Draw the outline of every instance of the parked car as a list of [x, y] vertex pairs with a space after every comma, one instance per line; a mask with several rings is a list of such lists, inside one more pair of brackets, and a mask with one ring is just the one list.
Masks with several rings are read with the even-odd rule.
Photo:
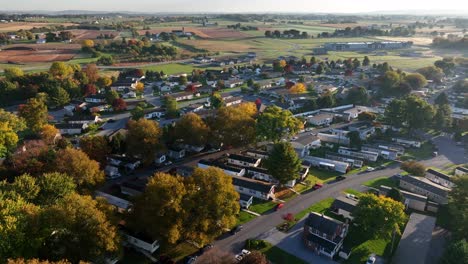
[[375, 171], [375, 168], [371, 167], [367, 167], [366, 171], [369, 172]]
[[230, 233], [233, 235], [239, 232], [243, 229], [243, 226], [241, 225], [239, 225], [237, 226], [232, 229], [231, 229]]
[[394, 177], [401, 178], [402, 176], [402, 174], [400, 173], [398, 173], [394, 175]]
[[437, 155], [438, 157], [438, 152], [436, 151], [435, 150], [432, 154], [432, 156], [436, 157]]
[[368, 259], [366, 263], [367, 264], [373, 264], [377, 261], [376, 260], [375, 254], [371, 254]]
[[336, 177], [335, 180], [338, 181], [339, 181], [343, 180], [347, 177], [340, 175]]
[[275, 210], [276, 211], [280, 210], [284, 205], [284, 203], [280, 203], [276, 205]]
[[197, 256], [192, 256], [194, 257], [190, 257], [186, 263], [187, 264], [191, 264], [195, 262], [197, 258]]
[[211, 244], [208, 244], [204, 246], [202, 250], [204, 252], [205, 252], [213, 248], [215, 246]]
[[323, 184], [319, 183], [317, 183], [311, 188], [314, 190], [315, 190], [319, 189], [323, 187]]
[[382, 170], [386, 168], [386, 165], [381, 165], [377, 167], [378, 170]]

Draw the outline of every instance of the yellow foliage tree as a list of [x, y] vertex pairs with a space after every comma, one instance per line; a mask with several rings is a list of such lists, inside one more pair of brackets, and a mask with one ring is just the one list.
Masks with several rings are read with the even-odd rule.
[[45, 124], [41, 129], [40, 134], [41, 138], [45, 143], [49, 145], [53, 145], [57, 139], [59, 135], [59, 130], [52, 125], [48, 124]]
[[95, 44], [93, 40], [87, 39], [88, 40], [84, 40], [82, 43], [82, 47], [90, 48], [94, 47]]
[[143, 93], [144, 91], [144, 84], [142, 82], [138, 82], [135, 88], [137, 91], [138, 92]]
[[297, 94], [306, 92], [306, 86], [302, 83], [298, 83], [294, 85], [289, 89], [290, 93]]
[[284, 60], [281, 60], [279, 63], [280, 66], [284, 68], [287, 64], [288, 63]]

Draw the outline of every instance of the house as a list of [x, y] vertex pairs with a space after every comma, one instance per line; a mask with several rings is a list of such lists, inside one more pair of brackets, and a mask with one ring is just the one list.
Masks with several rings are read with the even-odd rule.
[[254, 157], [255, 158], [264, 159], [268, 158], [269, 153], [265, 151], [253, 149], [249, 149], [244, 153], [248, 156]]
[[244, 82], [241, 80], [233, 79], [235, 80], [230, 80], [225, 82], [225, 87], [228, 88], [233, 88], [243, 85]]
[[128, 170], [133, 171], [138, 167], [141, 165], [141, 161], [138, 159], [133, 158], [121, 155], [111, 155], [107, 157], [107, 161], [112, 165], [124, 168]]
[[106, 102], [106, 98], [105, 95], [100, 94], [96, 94], [94, 95], [90, 95], [84, 98], [85, 102], [90, 103], [102, 103]]
[[111, 85], [111, 90], [119, 92], [123, 92], [136, 89], [137, 83], [138, 85], [138, 80], [128, 79], [122, 79], [124, 80], [119, 80]]
[[170, 95], [177, 101], [188, 100], [190, 100], [194, 98], [194, 94], [191, 92], [183, 92], [179, 93], [175, 93]]
[[245, 169], [240, 167], [223, 164], [218, 162], [214, 162], [207, 160], [201, 159], [198, 163], [198, 167], [201, 168], [215, 167], [220, 169], [224, 171], [228, 175], [241, 177], [245, 175], [246, 171]]
[[115, 206], [120, 213], [124, 213], [128, 211], [133, 205], [132, 203], [124, 199], [114, 196], [110, 194], [99, 191], [96, 191], [95, 193], [97, 197], [101, 197], [105, 199], [106, 199], [107, 202], [112, 205]]
[[460, 176], [468, 174], [468, 169], [464, 167], [458, 166], [460, 167], [456, 167], [455, 171], [455, 175], [458, 176]]
[[452, 176], [450, 175], [448, 175], [438, 171], [428, 168], [425, 174], [425, 178], [428, 179], [433, 182], [448, 188], [452, 188], [456, 185], [453, 183]]
[[180, 166], [176, 168], [176, 174], [184, 177], [188, 177], [192, 175], [193, 175], [195, 169], [194, 167], [186, 166]]
[[143, 232], [136, 232], [130, 229], [123, 225], [119, 225], [119, 228], [122, 235], [127, 243], [136, 248], [139, 250], [143, 250], [150, 254], [154, 253], [160, 246], [158, 241], [154, 239], [147, 234]]
[[[426, 211], [427, 201], [428, 203], [427, 197], [425, 196], [410, 192], [403, 190], [399, 190], [402, 195], [404, 199], [404, 203], [405, 207], [410, 209], [417, 210], [422, 212]], [[379, 193], [385, 195], [393, 188], [383, 185], [382, 184], [379, 188]]]
[[247, 167], [246, 170], [247, 175], [253, 179], [260, 180], [268, 182], [278, 183], [278, 181], [270, 175], [267, 169], [259, 167]]
[[348, 219], [353, 220], [353, 218], [352, 213], [356, 206], [358, 202], [358, 200], [350, 197], [340, 196], [335, 199], [330, 208], [333, 213], [344, 217]]
[[421, 143], [420, 141], [416, 140], [401, 138], [392, 138], [392, 142], [393, 141], [397, 143], [406, 147], [411, 147], [420, 148], [422, 144]]
[[147, 184], [147, 179], [143, 179], [135, 178], [136, 179], [129, 180], [124, 182], [120, 184], [121, 193], [130, 196], [135, 196], [139, 195], [144, 192], [145, 189]]
[[61, 135], [77, 135], [82, 133], [88, 126], [87, 124], [77, 124], [64, 123], [60, 124], [55, 124], [55, 127], [59, 130]]
[[342, 222], [321, 214], [313, 212], [308, 215], [304, 225], [303, 239], [306, 246], [318, 254], [327, 256], [332, 259], [339, 251], [343, 244], [344, 239], [348, 231], [348, 224]]
[[317, 126], [329, 125], [330, 124], [333, 122], [334, 115], [329, 113], [319, 113], [319, 114], [312, 116], [308, 117], [307, 120], [310, 124]]
[[440, 204], [447, 204], [448, 200], [447, 196], [450, 189], [435, 183], [423, 177], [406, 176], [401, 178], [399, 186], [403, 189], [414, 193], [428, 197], [429, 200], [436, 202]]
[[168, 156], [173, 159], [181, 159], [185, 157], [186, 153], [185, 149], [183, 148], [175, 147], [171, 147], [173, 148], [169, 148], [168, 152]]
[[47, 42], [45, 38], [40, 38], [36, 40], [36, 44], [45, 44]]
[[321, 147], [321, 143], [320, 139], [316, 136], [310, 133], [302, 133], [297, 136], [297, 138], [290, 142], [294, 148], [299, 157], [303, 157], [309, 154], [310, 149], [316, 149]]
[[405, 264], [423, 264], [428, 263], [428, 257], [431, 246], [431, 242], [437, 218], [417, 213], [412, 213], [409, 218], [409, 219], [399, 243], [398, 247], [392, 260], [392, 263]]
[[375, 128], [371, 123], [365, 122], [357, 122], [359, 123], [355, 123], [348, 126], [347, 129], [351, 132], [355, 131], [359, 133], [361, 140], [365, 140], [367, 139], [375, 133]]
[[188, 106], [184, 108], [183, 107], [183, 112], [186, 113], [193, 113], [191, 112], [195, 113], [200, 111], [204, 109], [204, 105], [202, 104], [192, 104]]
[[381, 158], [389, 160], [394, 160], [398, 159], [399, 155], [400, 155], [398, 150], [393, 150], [392, 148], [382, 145], [374, 145], [366, 144], [361, 147], [361, 150], [373, 152], [378, 153]]
[[408, 48], [412, 46], [413, 42], [409, 41], [405, 42], [399, 41], [378, 41], [374, 42], [345, 42], [325, 43], [323, 47], [327, 51], [363, 51], [384, 50], [388, 50]]
[[228, 107], [236, 105], [241, 104], [243, 100], [242, 101], [242, 97], [230, 97], [224, 100], [224, 102], [225, 106]]
[[69, 117], [67, 121], [68, 121], [69, 124], [85, 124], [87, 125], [96, 123], [102, 120], [97, 116], [87, 115], [83, 116], [75, 116]]
[[240, 193], [240, 197], [239, 201], [241, 208], [243, 208], [248, 209], [253, 202], [253, 197], [252, 195], [248, 195], [243, 193]]
[[352, 149], [340, 146], [338, 150], [338, 152], [339, 154], [360, 159], [374, 162], [377, 161], [379, 154], [375, 152], [367, 151], [363, 150], [359, 151], [352, 150]]
[[151, 109], [145, 109], [144, 112], [144, 118], [147, 119], [152, 119], [156, 118], [158, 119], [162, 118], [165, 114], [166, 110], [161, 108], [155, 108]]
[[250, 195], [263, 200], [269, 200], [275, 198], [274, 191], [275, 193], [275, 184], [262, 182], [244, 177], [233, 176], [233, 184], [237, 192], [243, 194]]
[[228, 157], [228, 163], [231, 164], [238, 166], [249, 167], [256, 167], [260, 165], [261, 159], [262, 158], [255, 158], [253, 157], [236, 154], [230, 154]]
[[113, 179], [118, 178], [122, 176], [119, 171], [118, 167], [114, 167], [114, 166], [107, 165], [104, 170], [104, 172], [107, 178], [109, 179]]
[[343, 155], [336, 153], [327, 152], [325, 157], [328, 159], [344, 162], [348, 163], [351, 166], [356, 168], [360, 168], [362, 167], [364, 162], [361, 160], [357, 159], [344, 155]]
[[127, 92], [126, 92], [122, 94], [122, 98], [126, 99], [135, 98], [137, 97], [137, 93], [134, 91], [129, 91]]
[[155, 155], [155, 164], [160, 165], [164, 163], [165, 161], [166, 163], [167, 158], [165, 153], [159, 153]]
[[334, 160], [328, 159], [312, 156], [306, 156], [305, 158], [304, 156], [304, 161], [308, 162], [311, 166], [316, 167], [321, 169], [332, 170], [343, 173], [347, 173], [350, 168], [350, 166], [348, 163]]

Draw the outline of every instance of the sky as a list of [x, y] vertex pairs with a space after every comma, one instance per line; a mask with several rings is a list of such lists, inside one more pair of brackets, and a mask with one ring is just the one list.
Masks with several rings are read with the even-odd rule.
[[422, 10], [431, 12], [448, 10], [466, 13], [468, 16], [468, 0], [393, 0], [389, 1], [369, 0], [138, 0], [134, 1], [124, 0], [0, 0], [1, 4], [0, 11], [5, 10], [15, 10], [19, 11], [40, 10], [54, 11], [69, 10], [112, 11], [153, 12], [186, 12], [190, 13], [201, 12], [217, 13], [226, 12], [230, 13], [237, 12], [255, 12], [259, 13], [270, 12], [282, 12], [313, 13], [317, 12], [336, 13], [352, 13], [382, 11]]

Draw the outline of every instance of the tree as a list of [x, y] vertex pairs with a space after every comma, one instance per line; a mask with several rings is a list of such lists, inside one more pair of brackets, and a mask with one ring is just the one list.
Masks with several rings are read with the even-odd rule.
[[162, 133], [157, 122], [150, 120], [142, 119], [136, 120], [138, 121], [130, 120], [128, 123], [127, 146], [128, 153], [131, 155], [142, 159], [145, 164], [147, 165], [154, 161], [155, 154], [162, 148], [160, 141], [160, 138]]
[[277, 142], [281, 140], [284, 136], [289, 135], [293, 135], [297, 133], [303, 127], [303, 123], [299, 119], [295, 118], [289, 110], [284, 110], [279, 107], [275, 106], [268, 106], [261, 115], [257, 118], [257, 135], [260, 139], [265, 140], [271, 140]]
[[115, 100], [120, 98], [120, 97], [117, 91], [112, 90], [108, 90], [110, 91], [107, 91], [105, 97], [106, 97], [106, 101], [108, 104], [112, 104]]
[[85, 97], [92, 95], [95, 95], [97, 93], [97, 89], [95, 85], [93, 84], [88, 84], [84, 86], [84, 91], [83, 93]]
[[52, 125], [46, 124], [41, 128], [40, 135], [41, 139], [48, 145], [55, 145], [57, 139], [59, 138], [60, 134], [59, 130]]
[[240, 106], [234, 107], [226, 107], [220, 108], [214, 118], [208, 122], [211, 132], [211, 138], [215, 139], [218, 143], [222, 143], [227, 146], [236, 146], [234, 147], [244, 146], [253, 143], [255, 140], [256, 133], [255, 126], [255, 120], [252, 116], [257, 112], [253, 113], [249, 109], [249, 107], [244, 107], [242, 103]]
[[354, 218], [354, 222], [364, 233], [371, 234], [376, 238], [387, 238], [391, 237], [393, 232], [400, 235], [401, 233], [401, 229], [404, 225], [407, 217], [404, 212], [404, 205], [400, 202], [394, 201], [393, 199], [382, 196], [377, 196], [373, 194], [364, 194], [359, 197], [359, 201], [352, 213]]
[[468, 79], [463, 79], [465, 80], [461, 80], [457, 81], [453, 87], [453, 89], [455, 92], [462, 93], [467, 93], [468, 91]]
[[368, 57], [369, 56], [365, 56], [363, 60], [363, 66], [369, 66], [370, 65], [370, 61]]
[[24, 73], [22, 69], [17, 67], [9, 67], [4, 69], [4, 76], [5, 76], [7, 80], [11, 81], [19, 77], [25, 76], [24, 75]]
[[127, 105], [125, 101], [121, 98], [118, 98], [114, 100], [112, 104], [114, 111], [123, 111], [127, 109]]
[[24, 143], [12, 156], [12, 164], [13, 168], [18, 174], [29, 173], [33, 175], [37, 175], [44, 172], [48, 171], [52, 167], [55, 160], [55, 154], [43, 141], [39, 140], [29, 140]]
[[269, 262], [265, 255], [262, 253], [258, 251], [252, 251], [249, 255], [245, 256], [240, 262], [237, 263], [241, 264], [268, 264]]
[[67, 261], [68, 260], [53, 261], [34, 259], [30, 259], [26, 260], [22, 258], [18, 258], [20, 259], [8, 259], [8, 260], [7, 264], [71, 264], [71, 262]]
[[187, 76], [183, 75], [179, 76], [179, 85], [185, 86], [186, 85], [188, 81]]
[[346, 98], [346, 101], [351, 104], [364, 105], [368, 105], [369, 103], [369, 97], [367, 89], [363, 87], [356, 87], [351, 89], [350, 89]]
[[135, 89], [136, 89], [137, 92], [142, 93], [143, 93], [145, 88], [144, 83], [140, 82], [138, 82]]
[[56, 88], [52, 88], [48, 95], [49, 95], [48, 100], [48, 104], [53, 107], [56, 107], [65, 105], [69, 103], [70, 101], [70, 96], [67, 91], [63, 88], [59, 87], [54, 87]]
[[434, 102], [438, 105], [444, 105], [449, 104], [449, 102], [447, 94], [445, 92], [441, 92], [436, 98]]
[[317, 103], [319, 108], [329, 108], [335, 106], [336, 102], [335, 98], [333, 94], [329, 92], [328, 92], [324, 94], [317, 99]]
[[99, 70], [96, 65], [97, 64], [89, 64], [81, 71], [87, 76], [89, 83], [94, 84], [98, 81], [99, 77]]
[[269, 174], [279, 181], [281, 184], [285, 184], [290, 181], [298, 178], [298, 173], [301, 168], [301, 161], [298, 156], [291, 144], [288, 142], [281, 142], [275, 144], [269, 156], [265, 161], [265, 166], [268, 170]]
[[210, 131], [208, 126], [205, 123], [200, 116], [194, 113], [188, 113], [180, 118], [175, 124], [174, 131], [174, 137], [178, 140], [182, 140], [183, 143], [193, 146], [204, 146], [208, 141], [208, 136]]
[[41, 129], [47, 122], [48, 118], [48, 111], [43, 99], [41, 98], [32, 98], [24, 105], [20, 105], [18, 115], [26, 121], [27, 127], [35, 133], [38, 133]]
[[404, 118], [406, 110], [406, 104], [404, 100], [394, 99], [387, 106], [385, 110], [385, 114], [384, 114], [386, 122], [387, 122], [391, 125], [397, 127], [401, 127], [403, 126]]
[[366, 121], [370, 122], [374, 121], [377, 117], [376, 114], [375, 114], [371, 112], [362, 112], [358, 114], [358, 120], [361, 121]]
[[423, 75], [426, 79], [435, 81], [435, 82], [439, 83], [441, 82], [444, 75], [443, 71], [439, 68], [434, 66], [426, 66], [428, 67], [424, 67], [417, 70], [417, 72]]
[[402, 203], [404, 202], [404, 198], [400, 190], [394, 187], [390, 189], [386, 196], [394, 200], [395, 201], [402, 202]]
[[211, 167], [207, 169], [196, 168], [192, 176], [186, 179], [186, 187], [188, 196], [184, 205], [187, 216], [184, 222], [184, 238], [198, 243], [203, 245], [211, 241], [216, 237], [222, 234], [223, 230], [232, 228], [236, 223], [240, 207], [238, 202], [239, 196], [232, 183], [232, 178], [219, 168]]
[[104, 172], [100, 170], [99, 163], [95, 161], [90, 159], [88, 155], [84, 152], [80, 150], [70, 148], [66, 148], [68, 149], [59, 150], [57, 154], [56, 164], [55, 171], [67, 174], [68, 175], [73, 178], [78, 187], [82, 189], [87, 189], [91, 190], [102, 184], [105, 180]]
[[407, 161], [402, 163], [400, 168], [405, 171], [413, 175], [418, 176], [424, 176], [426, 171], [426, 167], [422, 164], [415, 161]]
[[422, 74], [418, 73], [414, 73], [412, 74], [408, 74], [405, 76], [404, 81], [408, 83], [413, 90], [417, 90], [422, 88], [427, 85], [427, 81], [425, 77]]
[[39, 191], [35, 199], [34, 203], [42, 206], [55, 204], [56, 202], [73, 193], [76, 191], [76, 185], [71, 177], [65, 174], [56, 172], [54, 173], [47, 173], [40, 175], [37, 179], [37, 184], [39, 187]]
[[85, 39], [87, 40], [83, 40], [82, 45], [83, 48], [93, 48], [95, 44], [93, 40], [89, 39]]
[[289, 91], [290, 93], [297, 94], [306, 92], [306, 86], [302, 83], [298, 83], [294, 85], [289, 89]]
[[466, 200], [468, 196], [468, 178], [467, 174], [462, 176], [456, 176], [452, 179], [455, 186], [449, 194], [449, 200], [448, 204], [450, 219], [450, 228], [452, 232], [456, 239], [468, 239], [468, 209]]
[[383, 91], [384, 94], [395, 94], [397, 91], [397, 87], [399, 87], [401, 80], [401, 75], [394, 71], [386, 71], [382, 77], [381, 78], [381, 84]]
[[424, 100], [416, 96], [407, 96], [405, 99], [405, 110], [404, 114], [405, 118], [404, 119], [409, 129], [417, 129], [427, 127], [431, 124], [433, 119], [434, 113], [433, 107], [428, 103]]
[[96, 85], [101, 88], [105, 88], [111, 86], [112, 84], [112, 79], [108, 77], [104, 76], [103, 77], [99, 77], [96, 82]]
[[184, 206], [186, 201], [185, 199], [187, 192], [183, 180], [179, 177], [164, 173], [157, 173], [150, 178], [143, 194], [136, 199], [132, 210], [128, 218], [130, 226], [136, 230], [146, 232], [153, 237], [164, 243], [174, 244], [180, 240], [184, 235], [183, 222], [187, 216]]
[[451, 74], [453, 70], [455, 67], [455, 63], [453, 62], [453, 58], [443, 58], [445, 59], [435, 61], [433, 65], [443, 70], [443, 72], [447, 75]]
[[42, 253], [47, 258], [53, 260], [68, 259], [76, 264], [79, 260], [98, 262], [104, 261], [105, 256], [117, 254], [120, 249], [120, 240], [116, 226], [110, 222], [106, 214], [100, 210], [98, 202], [90, 196], [83, 196], [76, 194], [70, 194], [55, 204], [45, 209], [40, 220], [47, 226], [44, 231], [46, 235]]
[[97, 161], [102, 165], [106, 163], [106, 157], [111, 153], [111, 149], [107, 140], [107, 139], [102, 136], [86, 136], [80, 138], [80, 143], [79, 141], [80, 148], [82, 151], [88, 155], [90, 159]]
[[358, 149], [360, 149], [362, 145], [362, 141], [360, 135], [358, 131], [352, 131], [348, 133], [347, 136], [349, 139], [350, 143], [350, 147]]
[[214, 92], [210, 97], [210, 101], [212, 108], [217, 109], [221, 108], [224, 104], [224, 101], [220, 93], [216, 92]]
[[26, 124], [24, 119], [12, 113], [6, 111], [2, 108], [0, 108], [0, 122], [8, 123], [8, 127], [9, 125], [13, 131], [17, 133], [26, 129]]
[[468, 263], [468, 244], [466, 240], [462, 239], [463, 240], [459, 240], [451, 241], [450, 243], [445, 250], [444, 254], [441, 258], [441, 264], [459, 264], [464, 263], [464, 264]]
[[138, 120], [142, 118], [144, 118], [145, 114], [145, 112], [143, 108], [144, 107], [138, 106], [137, 106], [132, 110], [131, 111], [131, 116], [133, 120]]
[[54, 77], [60, 79], [64, 79], [69, 76], [73, 73], [73, 68], [63, 62], [53, 62], [49, 70], [49, 73]]
[[442, 130], [450, 128], [452, 124], [452, 115], [451, 117], [452, 112], [451, 108], [449, 104], [444, 104], [442, 105], [437, 105], [436, 107], [435, 114], [433, 120], [434, 127], [440, 130]]
[[170, 96], [166, 96], [164, 102], [164, 104], [166, 108], [166, 116], [170, 118], [174, 118], [178, 116], [179, 115], [178, 106], [176, 99]]
[[324, 69], [322, 65], [320, 64], [319, 64], [316, 69], [315, 71], [317, 75], [318, 73], [319, 75], [323, 73], [324, 71]]

